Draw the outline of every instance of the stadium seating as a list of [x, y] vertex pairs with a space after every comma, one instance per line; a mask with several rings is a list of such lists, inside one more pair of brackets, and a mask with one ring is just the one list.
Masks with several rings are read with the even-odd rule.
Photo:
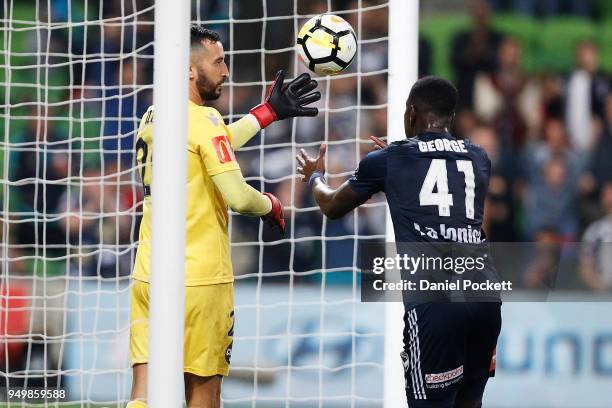
[[[608, 46], [612, 41], [612, 19], [596, 23], [584, 18], [563, 16], [545, 19], [537, 19], [532, 17], [509, 13], [509, 14], [496, 14], [492, 21], [495, 29], [520, 41], [524, 48], [524, 68], [529, 72], [533, 73], [545, 71], [566, 72], [570, 70], [573, 65], [576, 44], [583, 39], [594, 39], [601, 45], [602, 68], [612, 73], [612, 49]], [[453, 72], [450, 63], [450, 57], [453, 37], [462, 30], [469, 28], [469, 21], [466, 15], [437, 15], [423, 20], [421, 24], [421, 35], [432, 43], [433, 55], [433, 74], [453, 78]]]

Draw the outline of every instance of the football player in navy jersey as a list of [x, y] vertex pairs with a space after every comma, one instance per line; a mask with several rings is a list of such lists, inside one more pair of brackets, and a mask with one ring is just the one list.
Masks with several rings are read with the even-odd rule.
[[[332, 219], [341, 217], [367, 201], [376, 192], [385, 192], [393, 224], [396, 242], [415, 242], [434, 247], [437, 243], [459, 245], [484, 245], [486, 238], [481, 229], [491, 164], [484, 150], [466, 140], [458, 140], [449, 133], [455, 114], [458, 92], [454, 85], [445, 79], [434, 77], [425, 77], [416, 82], [410, 91], [404, 116], [406, 139], [387, 145], [377, 139], [373, 141], [381, 148], [364, 156], [352, 177], [337, 189], [333, 189], [326, 183], [324, 158], [327, 146], [321, 145], [318, 157], [312, 159], [303, 149], [298, 157], [298, 171], [310, 185], [315, 199], [323, 214]], [[404, 350], [401, 354], [405, 371], [407, 396], [410, 408], [480, 408], [485, 386], [489, 377], [494, 375], [495, 349], [501, 326], [501, 302], [407, 301], [404, 296]]]

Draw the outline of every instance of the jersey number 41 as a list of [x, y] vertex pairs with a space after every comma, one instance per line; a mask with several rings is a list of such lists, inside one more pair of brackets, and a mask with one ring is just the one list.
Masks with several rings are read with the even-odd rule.
[[[439, 216], [447, 217], [450, 216], [450, 208], [453, 204], [453, 195], [449, 192], [446, 159], [432, 159], [419, 194], [420, 206], [429, 206], [434, 205], [438, 207], [438, 212]], [[472, 162], [469, 160], [456, 160], [455, 162], [458, 171], [464, 174], [465, 186], [465, 200], [466, 218], [474, 219], [475, 180]], [[438, 192], [433, 192], [435, 188]]]

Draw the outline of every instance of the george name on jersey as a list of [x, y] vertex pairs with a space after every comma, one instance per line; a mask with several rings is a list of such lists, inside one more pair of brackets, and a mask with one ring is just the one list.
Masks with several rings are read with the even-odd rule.
[[463, 140], [436, 139], [425, 142], [423, 141], [418, 142], [418, 147], [421, 152], [432, 152], [441, 151], [461, 153], [468, 153]]

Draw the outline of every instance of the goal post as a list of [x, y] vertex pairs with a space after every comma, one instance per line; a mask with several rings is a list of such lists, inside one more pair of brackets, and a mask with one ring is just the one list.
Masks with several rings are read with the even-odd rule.
[[[419, 0], [389, 0], [389, 36], [388, 51], [389, 55], [388, 70], [388, 100], [387, 119], [388, 141], [391, 142], [404, 139], [404, 119], [405, 103], [412, 85], [418, 79], [418, 47], [419, 25]], [[396, 302], [386, 302], [385, 307], [384, 401], [384, 408], [397, 408], [406, 407], [405, 384], [403, 369], [399, 355], [402, 348], [403, 324], [403, 304]], [[386, 242], [391, 243], [395, 241], [393, 226], [387, 206], [386, 225]]]
[[154, 155], [152, 201], [152, 268], [149, 329], [148, 406], [153, 408], [181, 406], [183, 399], [183, 367], [185, 250], [186, 212], [186, 184], [178, 181], [187, 179], [188, 81], [190, 4], [186, 1], [156, 0], [154, 36], [155, 40], [153, 97], [155, 109], [153, 151]]
[[[93, 406], [122, 408], [130, 397], [132, 371], [129, 356], [131, 274], [139, 241], [138, 229], [144, 200], [153, 200], [152, 277], [150, 317], [149, 406], [181, 406], [183, 350], [184, 184], [175, 182], [186, 177], [184, 163], [187, 118], [188, 30], [190, 20], [220, 33], [231, 73], [220, 98], [209, 103], [230, 123], [238, 120], [263, 99], [277, 69], [284, 68], [287, 81], [308, 70], [296, 56], [295, 40], [300, 27], [311, 17], [324, 13], [336, 14], [351, 24], [357, 34], [358, 51], [352, 65], [335, 77], [312, 74], [320, 86], [319, 116], [275, 122], [235, 153], [246, 181], [259, 190], [274, 193], [284, 204], [288, 230], [283, 238], [255, 217], [243, 217], [230, 210], [228, 226], [235, 280], [235, 328], [229, 376], [223, 380], [223, 407], [379, 407], [383, 404], [384, 304], [360, 302], [360, 251], [363, 245], [385, 239], [385, 200], [380, 194], [340, 221], [326, 219], [314, 203], [311, 192], [295, 173], [295, 155], [303, 148], [313, 155], [322, 142], [328, 145], [327, 180], [336, 188], [353, 174], [361, 158], [373, 149], [368, 135], [387, 136], [388, 25], [389, 3], [385, 0], [331, 1], [233, 1], [103, 0], [62, 2], [5, 0], [0, 7], [0, 17], [6, 24], [0, 31], [0, 109], [0, 179], [0, 267], [0, 389], [44, 387], [65, 391], [65, 398], [52, 406]], [[145, 199], [134, 149], [139, 121], [152, 103], [155, 107], [152, 197]]]

